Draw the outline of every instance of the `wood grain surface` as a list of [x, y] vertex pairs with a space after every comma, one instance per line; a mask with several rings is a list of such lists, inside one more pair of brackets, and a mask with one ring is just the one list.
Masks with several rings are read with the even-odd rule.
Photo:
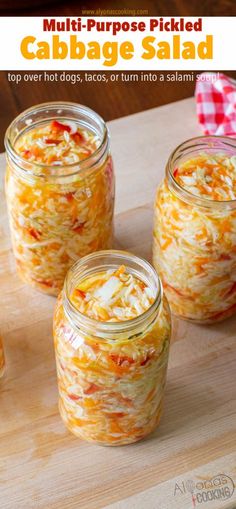
[[[24, 285], [17, 277], [9, 237], [3, 191], [0, 203], [0, 282], [1, 288], [0, 331], [3, 336], [6, 353], [7, 367], [4, 377], [0, 382], [0, 500], [2, 509], [189, 509], [194, 508], [191, 489], [193, 483], [209, 481], [219, 474], [226, 474], [236, 483], [236, 397], [235, 392], [236, 366], [235, 334], [236, 317], [217, 325], [199, 326], [175, 319], [167, 381], [164, 414], [159, 428], [147, 439], [134, 445], [112, 448], [104, 448], [81, 441], [66, 431], [57, 411], [57, 389], [52, 334], [52, 316], [55, 300]], [[164, 172], [164, 165], [171, 150], [184, 139], [200, 134], [197, 125], [193, 98], [110, 122], [113, 152], [117, 179], [116, 224], [116, 247], [128, 249], [151, 260], [152, 205], [155, 189]], [[206, 509], [236, 509], [236, 492], [230, 498], [214, 500], [198, 506]], [[0, 155], [1, 177], [4, 172], [4, 155]]]

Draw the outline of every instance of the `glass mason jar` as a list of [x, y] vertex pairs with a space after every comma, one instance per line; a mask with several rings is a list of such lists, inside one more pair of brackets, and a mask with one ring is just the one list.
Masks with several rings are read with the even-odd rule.
[[[26, 110], [13, 121], [6, 132], [5, 141], [7, 158], [6, 191], [13, 247], [19, 274], [24, 281], [47, 293], [56, 295], [62, 287], [67, 270], [77, 259], [93, 251], [110, 248], [112, 243], [114, 196], [114, 178], [112, 160], [110, 155], [108, 130], [104, 121], [98, 114], [88, 108], [78, 104], [66, 102], [52, 102], [38, 105]], [[26, 150], [24, 158], [16, 149], [23, 136], [29, 136], [33, 129], [42, 129], [51, 123], [70, 131], [72, 125], [84, 130], [97, 142], [96, 150], [78, 162], [68, 164], [57, 161], [48, 165], [24, 159], [30, 150]], [[54, 140], [46, 139], [42, 144], [53, 144]], [[68, 140], [68, 131], [65, 135]], [[56, 139], [54, 145], [59, 142]]]
[[196, 157], [203, 153], [210, 158], [219, 154], [223, 158], [227, 157], [235, 159], [236, 151], [236, 140], [224, 137], [204, 136], [188, 140], [181, 145], [171, 154], [166, 167], [166, 176], [157, 191], [154, 212], [153, 264], [159, 273], [169, 302], [173, 313], [191, 321], [211, 323], [228, 317], [236, 312], [236, 200], [220, 201], [215, 200], [193, 194], [177, 182], [174, 174], [178, 166], [187, 161]]
[[2, 339], [0, 336], [0, 378], [3, 375], [5, 367], [5, 361], [3, 347]]
[[[68, 429], [80, 438], [103, 445], [119, 445], [128, 444], [141, 439], [154, 430], [160, 419], [166, 375], [171, 328], [169, 306], [166, 299], [163, 295], [162, 286], [158, 276], [149, 263], [129, 253], [111, 250], [92, 254], [77, 262], [68, 272], [62, 292], [58, 299], [54, 319], [54, 336], [59, 392], [59, 407], [61, 416]], [[155, 297], [152, 305], [142, 314], [132, 319], [120, 322], [100, 322], [82, 314], [73, 306], [70, 296], [81, 280], [102, 271], [117, 269], [121, 264], [125, 264], [127, 270], [153, 289]]]

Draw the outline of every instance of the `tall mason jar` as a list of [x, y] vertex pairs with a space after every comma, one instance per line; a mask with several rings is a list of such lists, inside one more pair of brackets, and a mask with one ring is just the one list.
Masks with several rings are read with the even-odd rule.
[[173, 313], [185, 319], [200, 322], [211, 323], [228, 317], [236, 312], [236, 140], [224, 137], [206, 136], [188, 140], [176, 148], [167, 162], [165, 178], [157, 190], [154, 211], [153, 263], [160, 276]]
[[112, 161], [110, 153], [108, 131], [105, 123], [99, 115], [85, 106], [67, 102], [52, 102], [38, 105], [26, 110], [13, 121], [6, 132], [5, 141], [7, 161], [6, 184], [6, 193], [13, 246], [18, 272], [24, 281], [49, 294], [57, 295], [62, 286], [67, 270], [78, 258], [97, 250], [110, 248], [112, 244], [114, 193], [114, 178]]
[[[154, 430], [159, 422], [161, 414], [168, 358], [171, 326], [169, 307], [163, 292], [161, 283], [156, 272], [149, 263], [131, 254], [120, 251], [105, 251], [89, 255], [76, 263], [68, 272], [62, 292], [58, 299], [54, 319], [54, 336], [59, 393], [59, 407], [61, 416], [68, 429], [80, 438], [103, 445], [117, 445], [128, 444], [141, 439]], [[142, 291], [147, 295], [153, 295], [152, 304], [144, 312], [133, 318], [120, 320], [108, 317], [112, 307], [117, 316], [122, 316], [122, 312], [129, 312], [124, 303], [133, 285], [133, 276], [139, 283], [138, 300], [133, 296], [135, 305], [138, 310], [142, 302]], [[99, 278], [103, 279], [104, 275], [108, 278], [105, 285], [99, 290], [98, 295], [106, 294], [106, 312], [102, 299], [95, 303], [103, 321], [97, 320], [81, 312], [75, 304], [74, 295], [78, 295], [90, 309], [94, 297], [90, 285]], [[116, 285], [119, 271], [121, 280], [126, 282], [124, 287], [118, 285], [122, 298], [112, 295], [112, 288]]]

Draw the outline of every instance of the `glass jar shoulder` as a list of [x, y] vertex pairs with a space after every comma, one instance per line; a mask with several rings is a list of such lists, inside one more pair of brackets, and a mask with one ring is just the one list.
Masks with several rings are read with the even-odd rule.
[[190, 222], [211, 223], [213, 227], [218, 225], [220, 231], [222, 223], [222, 233], [224, 233], [224, 220], [227, 219], [232, 222], [232, 226], [235, 227], [236, 221], [236, 209], [231, 209], [230, 206], [220, 207], [213, 203], [209, 200], [208, 206], [200, 206], [196, 204], [189, 203], [180, 197], [174, 192], [173, 192], [168, 183], [166, 177], [157, 188], [154, 210], [156, 220], [168, 219], [171, 224], [178, 221], [178, 228], [182, 229], [186, 228], [187, 230], [191, 226]]
[[[5, 184], [7, 200], [9, 208], [16, 214], [30, 218], [32, 213], [40, 215], [45, 221], [48, 217], [54, 219], [58, 218], [61, 225], [63, 225], [63, 216], [66, 222], [71, 218], [72, 226], [72, 230], [79, 226], [75, 224], [77, 216], [83, 217], [86, 210], [86, 216], [90, 215], [94, 216], [100, 212], [101, 215], [112, 209], [114, 198], [114, 175], [111, 157], [109, 155], [102, 165], [86, 176], [79, 173], [67, 178], [47, 181], [48, 180], [27, 176], [25, 177], [14, 171], [10, 165], [7, 166]], [[54, 227], [52, 221], [50, 226]]]

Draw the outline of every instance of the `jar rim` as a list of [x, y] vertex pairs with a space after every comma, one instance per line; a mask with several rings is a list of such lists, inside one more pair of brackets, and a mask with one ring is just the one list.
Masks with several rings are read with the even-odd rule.
[[[79, 103], [67, 101], [52, 101], [48, 102], [40, 103], [26, 109], [16, 116], [10, 124], [5, 132], [4, 143], [7, 155], [17, 165], [18, 169], [26, 174], [30, 173], [30, 175], [42, 178], [46, 177], [31, 171], [25, 170], [21, 165], [25, 165], [41, 169], [49, 168], [52, 169], [57, 169], [57, 174], [50, 174], [46, 176], [52, 178], [75, 176], [80, 171], [87, 169], [98, 163], [100, 158], [99, 156], [103, 148], [106, 148], [109, 138], [108, 129], [105, 122], [101, 116], [92, 109]], [[88, 118], [95, 118], [100, 124], [102, 131], [102, 137], [99, 145], [93, 153], [81, 161], [73, 163], [65, 164], [61, 167], [57, 165], [47, 165], [46, 163], [32, 162], [27, 161], [14, 149], [14, 141], [11, 140], [11, 132], [15, 125], [26, 116], [36, 112], [47, 110], [61, 109], [64, 107], [70, 108], [74, 112], [78, 111], [82, 113], [87, 114]], [[59, 173], [61, 168], [72, 169], [70, 173], [63, 174]], [[64, 116], [59, 114], [57, 117], [55, 116], [50, 119], [64, 118]], [[74, 168], [77, 168], [76, 171], [72, 172]], [[34, 125], [33, 121], [30, 126]]]
[[193, 204], [205, 208], [216, 208], [221, 210], [236, 208], [236, 199], [226, 200], [214, 200], [195, 195], [185, 188], [180, 185], [176, 180], [173, 174], [173, 161], [175, 164], [175, 158], [184, 154], [184, 150], [188, 148], [193, 150], [201, 147], [201, 149], [207, 148], [213, 150], [217, 150], [217, 143], [219, 144], [218, 149], [225, 147], [235, 148], [236, 152], [236, 139], [227, 136], [205, 135], [203, 136], [193, 137], [179, 144], [171, 153], [166, 166], [166, 176], [168, 181], [171, 186], [171, 190], [179, 197], [191, 205]]
[[[139, 334], [143, 332], [144, 324], [150, 325], [157, 317], [163, 297], [163, 289], [161, 281], [156, 271], [149, 262], [127, 251], [110, 249], [110, 250], [97, 251], [86, 256], [77, 261], [69, 270], [66, 276], [62, 293], [63, 304], [66, 315], [72, 325], [92, 335], [91, 331], [96, 332], [96, 336], [103, 339], [111, 339], [111, 334], [115, 338], [119, 337], [122, 333], [127, 337]], [[113, 265], [114, 269], [122, 264], [122, 260], [126, 259], [128, 270], [132, 262], [136, 263], [140, 268], [140, 274], [143, 268], [150, 274], [156, 287], [155, 299], [149, 308], [140, 315], [132, 319], [119, 322], [102, 322], [89, 317], [83, 314], [75, 307], [70, 298], [70, 279], [77, 270], [85, 268], [89, 262], [98, 262], [104, 257], [111, 258], [115, 258], [117, 263], [114, 262], [109, 264], [109, 268]], [[98, 272], [103, 266], [106, 271], [106, 264], [97, 265], [97, 269], [92, 273]], [[81, 270], [80, 276], [86, 277], [86, 271]], [[81, 278], [78, 277], [76, 283]], [[132, 269], [129, 271], [132, 273]]]

